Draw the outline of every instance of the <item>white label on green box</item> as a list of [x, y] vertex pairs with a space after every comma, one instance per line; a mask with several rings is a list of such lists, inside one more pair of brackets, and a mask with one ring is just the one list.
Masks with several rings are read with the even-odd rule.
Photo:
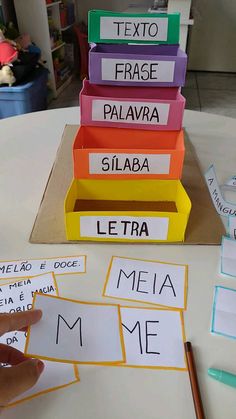
[[92, 120], [96, 121], [117, 122], [150, 125], [167, 125], [169, 113], [170, 105], [166, 103], [140, 102], [142, 101], [121, 101], [107, 100], [97, 99], [92, 101]]
[[100, 36], [101, 40], [104, 39], [122, 40], [145, 41], [167, 41], [168, 31], [168, 18], [138, 17], [117, 17], [100, 17]]
[[107, 58], [102, 58], [102, 80], [107, 81], [111, 81], [144, 82], [148, 82], [152, 83], [157, 82], [173, 82], [174, 78], [175, 65], [175, 61], [142, 60], [129, 59]]
[[168, 217], [144, 217], [120, 216], [80, 216], [80, 236], [83, 237], [99, 238], [104, 239], [108, 238], [117, 239], [131, 239], [136, 241], [139, 240], [167, 240], [168, 229], [169, 221]]
[[170, 154], [147, 154], [111, 153], [89, 153], [89, 174], [114, 174], [118, 175], [127, 174], [169, 174], [170, 166]]

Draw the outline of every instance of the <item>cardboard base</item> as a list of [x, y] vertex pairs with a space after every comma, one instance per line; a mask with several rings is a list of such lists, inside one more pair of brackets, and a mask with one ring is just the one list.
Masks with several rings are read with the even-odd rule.
[[[64, 199], [73, 177], [72, 146], [75, 135], [79, 126], [71, 125], [67, 125], [65, 129], [60, 147], [59, 147], [54, 165], [50, 174], [30, 238], [31, 243], [59, 244], [62, 243], [73, 243], [66, 240], [64, 221]], [[185, 240], [183, 244], [191, 244], [220, 245], [222, 236], [225, 234], [225, 228], [213, 205], [206, 185], [205, 180], [200, 171], [192, 144], [185, 132], [185, 146], [186, 150], [183, 175], [181, 180], [192, 203], [192, 208], [186, 232]], [[169, 243], [160, 243], [163, 244], [171, 244]]]

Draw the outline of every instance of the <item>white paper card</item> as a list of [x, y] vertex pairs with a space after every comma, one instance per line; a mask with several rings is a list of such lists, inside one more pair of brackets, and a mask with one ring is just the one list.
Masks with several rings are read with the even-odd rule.
[[236, 277], [236, 240], [228, 238], [229, 237], [224, 237], [222, 238], [221, 251], [221, 273], [232, 276]]
[[67, 256], [63, 257], [59, 257], [53, 258], [20, 260], [6, 261], [0, 261], [0, 279], [16, 278], [20, 278], [38, 275], [47, 272], [54, 272], [56, 275], [72, 273], [81, 273], [85, 272], [86, 258], [85, 256]]
[[236, 338], [236, 290], [219, 286], [215, 286], [215, 292], [213, 308], [212, 325], [211, 332], [233, 338]]
[[[32, 304], [33, 296], [34, 292], [48, 293], [53, 295], [57, 295], [56, 283], [54, 277], [52, 273], [48, 273], [35, 277], [27, 278], [6, 284], [0, 285], [0, 313], [13, 313], [22, 311], [26, 311], [32, 309]], [[11, 345], [22, 351], [24, 350], [25, 340], [25, 333], [17, 331], [15, 332], [10, 332], [6, 334], [2, 337], [0, 337], [0, 342], [9, 345]]]
[[168, 18], [157, 18], [149, 17], [151, 18], [139, 17], [128, 17], [100, 17], [100, 38], [103, 39], [128, 40], [139, 41], [167, 41], [168, 29]]
[[170, 168], [170, 154], [137, 154], [115, 153], [89, 153], [89, 174], [115, 174], [119, 175], [126, 174], [169, 174]]
[[[51, 272], [40, 276], [28, 278], [14, 282], [10, 282], [7, 284], [0, 285], [0, 313], [7, 312], [11, 313], [21, 311], [25, 311], [32, 308], [32, 303], [33, 293], [36, 291], [53, 295], [57, 294], [54, 277]], [[75, 375], [75, 367], [68, 364], [54, 364], [56, 363], [44, 360], [45, 368], [38, 381], [33, 387], [16, 398], [15, 398], [11, 404], [17, 402], [22, 401], [27, 398], [35, 396], [40, 393], [70, 384], [78, 380]], [[0, 343], [9, 345], [23, 352], [24, 351], [26, 336], [26, 332], [13, 331], [6, 334], [0, 338]]]
[[168, 232], [169, 219], [165, 217], [133, 217], [123, 215], [125, 216], [80, 216], [80, 237], [110, 238], [114, 239], [118, 238], [138, 240], [166, 240]]
[[158, 103], [135, 101], [120, 101], [96, 99], [92, 101], [92, 121], [103, 121], [116, 123], [116, 122], [133, 124], [154, 125], [167, 125], [170, 107], [170, 105], [166, 103]]
[[228, 202], [224, 200], [221, 193], [219, 185], [217, 180], [216, 175], [213, 164], [209, 168], [205, 174], [205, 177], [208, 188], [214, 205], [218, 214], [222, 216], [226, 216], [230, 215], [232, 216], [236, 216], [236, 205]]
[[21, 395], [17, 397], [13, 400], [12, 404], [15, 404], [16, 402], [23, 401], [28, 398], [36, 397], [36, 396], [49, 391], [54, 391], [60, 388], [62, 388], [74, 383], [79, 382], [79, 378], [76, 377], [78, 370], [76, 366], [70, 364], [62, 363], [57, 363], [50, 361], [43, 361], [45, 366], [44, 370], [36, 384], [30, 389], [25, 392]]
[[231, 238], [235, 240], [236, 240], [236, 217], [233, 217], [229, 216], [228, 219], [228, 233], [230, 237]]
[[139, 82], [148, 82], [152, 83], [157, 82], [173, 82], [174, 78], [175, 65], [175, 61], [142, 60], [129, 59], [105, 58], [101, 59], [102, 80], [107, 81], [116, 81]]
[[61, 362], [64, 361], [76, 363], [105, 363], [120, 362], [124, 359], [122, 351], [119, 314], [118, 306], [76, 302], [69, 300], [36, 294], [34, 308], [43, 310], [44, 315], [39, 324], [31, 326], [29, 339], [26, 348], [26, 353], [37, 357], [44, 358]]
[[184, 351], [181, 313], [177, 311], [150, 309], [121, 307], [121, 313], [126, 355], [126, 366], [140, 366], [165, 368], [186, 369]]
[[187, 266], [170, 264], [153, 261], [138, 260], [125, 258], [113, 257], [108, 272], [107, 282], [104, 294], [106, 296], [145, 302], [155, 304], [176, 308], [185, 309], [186, 301], [187, 275]]
[[236, 176], [234, 176], [236, 175], [232, 176], [225, 182], [225, 186], [229, 186], [233, 188], [236, 188]]

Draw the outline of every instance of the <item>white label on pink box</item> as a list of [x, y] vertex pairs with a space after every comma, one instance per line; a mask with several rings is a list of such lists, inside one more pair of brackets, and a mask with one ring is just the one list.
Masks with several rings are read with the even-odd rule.
[[127, 40], [140, 41], [167, 41], [168, 31], [168, 18], [138, 17], [100, 17], [100, 38], [103, 39]]
[[114, 174], [118, 175], [127, 174], [169, 174], [170, 168], [170, 154], [145, 154], [107, 153], [89, 153], [89, 174]]
[[146, 82], [150, 83], [159, 82], [173, 82], [174, 78], [175, 65], [175, 61], [166, 61], [148, 60], [144, 60], [108, 58], [101, 58], [102, 66], [102, 80], [107, 81], [115, 81], [138, 82]]
[[80, 236], [83, 237], [99, 238], [104, 239], [108, 238], [117, 239], [132, 239], [136, 241], [139, 240], [167, 240], [169, 220], [167, 217], [146, 217], [118, 216], [111, 216], [80, 216]]
[[165, 103], [156, 103], [148, 102], [132, 101], [134, 102], [126, 101], [121, 101], [107, 100], [97, 99], [92, 102], [92, 121], [119, 122], [130, 124], [159, 125], [167, 125], [170, 107], [170, 105]]

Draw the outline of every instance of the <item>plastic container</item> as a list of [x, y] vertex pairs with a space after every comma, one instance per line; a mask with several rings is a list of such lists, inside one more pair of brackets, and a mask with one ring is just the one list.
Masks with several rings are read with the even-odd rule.
[[44, 68], [40, 68], [31, 74], [30, 78], [25, 82], [16, 86], [8, 87], [0, 87], [0, 119], [22, 114], [43, 110], [47, 108], [47, 87], [48, 71]]
[[139, 178], [148, 179], [181, 179], [185, 151], [183, 130], [177, 131], [147, 131], [123, 129], [81, 126], [78, 131], [73, 146], [74, 174], [74, 178], [113, 179], [135, 179]]
[[91, 10], [88, 15], [89, 29], [89, 42], [98, 43], [150, 43], [173, 44], [179, 44], [180, 19], [180, 14], [178, 13], [169, 14], [161, 13], [137, 13], [118, 13], [100, 10]]
[[179, 180], [110, 180], [74, 179], [69, 189], [65, 201], [65, 224], [67, 240], [96, 241], [131, 242], [176, 242], [183, 241], [191, 207], [191, 202], [184, 188]]
[[183, 86], [185, 82], [185, 78], [187, 62], [187, 54], [181, 50], [178, 45], [125, 45], [99, 44], [92, 47], [89, 53], [89, 68], [90, 82], [95, 84], [118, 85], [122, 86], [167, 87]]
[[80, 93], [81, 125], [128, 128], [136, 128], [146, 130], [180, 130], [182, 127], [182, 123], [185, 104], [185, 99], [181, 94], [179, 88], [159, 88], [141, 87], [138, 89], [134, 87], [108, 86], [91, 84], [88, 80], [84, 80], [83, 88]]

